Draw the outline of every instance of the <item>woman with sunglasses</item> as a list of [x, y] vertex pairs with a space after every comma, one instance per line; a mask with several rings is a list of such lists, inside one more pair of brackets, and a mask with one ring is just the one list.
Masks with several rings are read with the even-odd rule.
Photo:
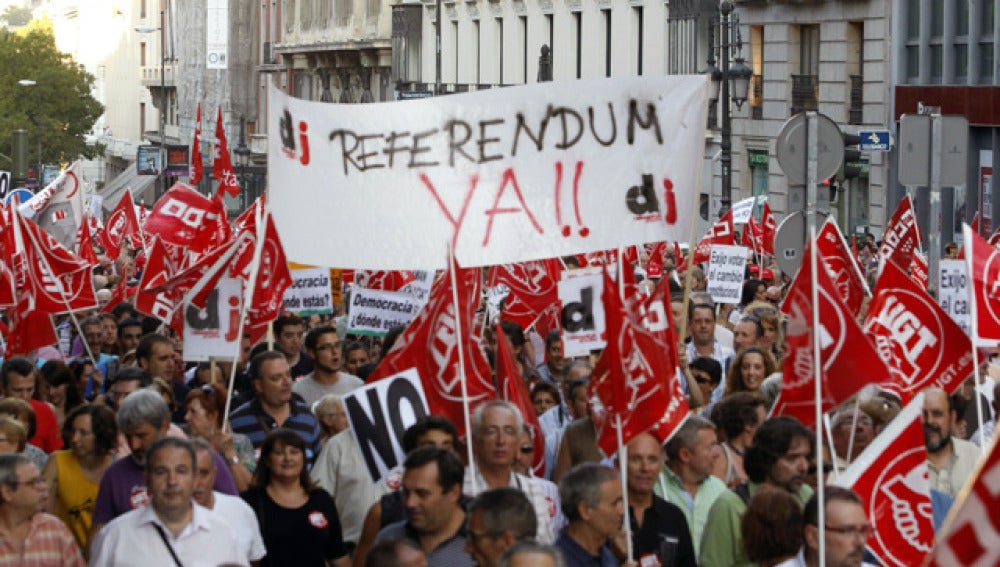
[[216, 452], [223, 457], [230, 469], [238, 490], [242, 492], [249, 488], [256, 465], [252, 443], [246, 435], [232, 432], [230, 428], [222, 429], [222, 425], [228, 391], [223, 386], [212, 384], [205, 384], [188, 392], [183, 404], [184, 418], [191, 436], [204, 439], [210, 443]]

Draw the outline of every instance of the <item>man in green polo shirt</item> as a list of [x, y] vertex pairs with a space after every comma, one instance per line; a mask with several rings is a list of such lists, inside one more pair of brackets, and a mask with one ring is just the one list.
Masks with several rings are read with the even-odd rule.
[[814, 450], [812, 433], [794, 418], [778, 417], [764, 422], [758, 430], [744, 457], [744, 465], [749, 481], [720, 495], [709, 512], [700, 547], [700, 564], [704, 567], [736, 567], [754, 565], [747, 559], [743, 549], [740, 523], [748, 501], [760, 485], [765, 484], [788, 491], [796, 495], [803, 507], [814, 491], [805, 483], [810, 459]]

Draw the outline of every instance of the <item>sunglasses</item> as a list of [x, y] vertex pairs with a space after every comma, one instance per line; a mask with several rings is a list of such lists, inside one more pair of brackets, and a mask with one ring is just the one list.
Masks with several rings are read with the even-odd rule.
[[527, 445], [522, 445], [519, 450], [522, 454], [532, 454], [534, 451], [534, 447], [533, 445], [529, 445], [525, 444]]

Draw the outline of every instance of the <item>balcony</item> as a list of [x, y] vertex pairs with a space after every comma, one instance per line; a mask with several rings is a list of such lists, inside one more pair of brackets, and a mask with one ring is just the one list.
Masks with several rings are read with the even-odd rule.
[[[142, 86], [147, 87], [157, 87], [161, 84], [160, 71], [160, 62], [154, 64], [140, 66], [140, 78]], [[164, 82], [167, 87], [172, 87], [176, 86], [177, 64], [168, 60], [163, 67], [163, 72]]]
[[854, 125], [858, 125], [863, 124], [863, 77], [859, 75], [850, 75], [850, 105], [848, 111], [849, 124]]
[[818, 75], [792, 75], [792, 99], [791, 114], [794, 115], [800, 112], [811, 110], [813, 111], [818, 110]]
[[756, 74], [751, 76], [751, 88], [750, 103], [751, 119], [758, 120], [763, 119], [763, 84], [762, 75]]

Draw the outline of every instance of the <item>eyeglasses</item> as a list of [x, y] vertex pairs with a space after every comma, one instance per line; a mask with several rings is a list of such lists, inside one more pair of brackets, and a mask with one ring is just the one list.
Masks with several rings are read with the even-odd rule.
[[873, 530], [870, 525], [852, 526], [843, 526], [837, 527], [827, 525], [825, 529], [834, 533], [862, 538], [867, 540], [873, 534]]
[[[751, 310], [752, 315], [758, 317], [764, 317], [773, 316], [777, 314], [777, 309], [770, 307], [756, 307]], [[776, 303], [780, 300], [767, 300]]]
[[523, 454], [532, 454], [534, 451], [534, 446], [532, 445], [522, 445], [519, 450]]
[[[834, 465], [830, 463], [824, 463], [823, 468], [823, 473], [826, 474], [833, 473]], [[817, 472], [817, 467], [814, 465], [810, 465], [807, 470], [807, 475], [815, 475]]]

